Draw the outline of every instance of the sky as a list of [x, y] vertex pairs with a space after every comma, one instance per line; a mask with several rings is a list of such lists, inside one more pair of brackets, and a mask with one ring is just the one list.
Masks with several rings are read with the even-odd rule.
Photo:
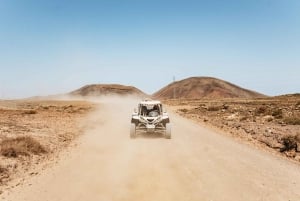
[[108, 0], [47, 0], [0, 0], [0, 99], [22, 98], [32, 96], [57, 94], [69, 92], [87, 84], [108, 83], [115, 83], [135, 86], [149, 94], [153, 93], [173, 81], [173, 76], [177, 80], [197, 76], [209, 76], [225, 80], [245, 88], [269, 95], [276, 95], [300, 92], [300, 0], [294, 0]]

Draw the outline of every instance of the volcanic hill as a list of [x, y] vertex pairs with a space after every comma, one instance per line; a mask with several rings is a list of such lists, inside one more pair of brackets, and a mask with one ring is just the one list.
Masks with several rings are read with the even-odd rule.
[[216, 78], [208, 77], [192, 77], [183, 80], [172, 83], [163, 88], [152, 95], [153, 98], [158, 99], [180, 99], [178, 98], [185, 99], [194, 99], [209, 98], [213, 99], [230, 98], [259, 98], [266, 97], [265, 95], [246, 89], [240, 87], [231, 83]]
[[135, 87], [116, 84], [94, 84], [90, 85], [87, 85], [74, 91], [70, 93], [71, 95], [80, 96], [92, 96], [111, 95], [120, 95], [122, 96], [131, 95], [144, 97], [147, 96], [145, 93]]

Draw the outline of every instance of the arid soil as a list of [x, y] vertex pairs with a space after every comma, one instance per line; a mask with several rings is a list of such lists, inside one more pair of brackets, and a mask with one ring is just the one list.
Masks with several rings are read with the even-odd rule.
[[164, 101], [179, 114], [187, 118], [192, 119], [203, 125], [208, 125], [223, 131], [223, 132], [240, 139], [245, 140], [265, 149], [272, 150], [296, 161], [300, 162], [300, 95], [292, 95], [287, 96], [259, 99], [233, 99], [211, 100], [174, 100]]
[[128, 100], [122, 97], [100, 101], [100, 107], [80, 122], [85, 125], [84, 134], [77, 138], [78, 144], [55, 165], [28, 179], [22, 184], [4, 192], [0, 197], [4, 201], [38, 201], [42, 200], [61, 201], [76, 201], [80, 200], [97, 201], [152, 201], [156, 200], [169, 201], [242, 201], [260, 201], [264, 200], [271, 201], [300, 201], [300, 166], [294, 162], [234, 140], [230, 136], [222, 135], [215, 131], [176, 114], [169, 110], [172, 126], [172, 139], [166, 139], [159, 134], [140, 135], [134, 139], [129, 138], [131, 112], [139, 100]]
[[94, 106], [90, 103], [79, 101], [38, 101], [21, 100], [17, 101], [0, 101], [0, 188], [0, 194], [8, 188], [11, 188], [9, 182], [13, 180], [18, 180], [16, 185], [20, 185], [25, 178], [32, 175], [38, 174], [38, 170], [34, 170], [37, 166], [41, 167], [45, 162], [54, 161], [60, 151], [69, 146], [73, 139], [82, 133], [83, 129], [79, 122]]

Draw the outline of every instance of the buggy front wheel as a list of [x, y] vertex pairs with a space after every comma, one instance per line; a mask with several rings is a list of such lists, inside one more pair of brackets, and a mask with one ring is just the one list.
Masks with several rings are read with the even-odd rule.
[[165, 134], [165, 138], [167, 139], [171, 139], [171, 124], [170, 123], [166, 123], [165, 129], [166, 127]]
[[130, 138], [135, 138], [136, 136], [136, 125], [133, 123], [131, 123], [130, 132]]

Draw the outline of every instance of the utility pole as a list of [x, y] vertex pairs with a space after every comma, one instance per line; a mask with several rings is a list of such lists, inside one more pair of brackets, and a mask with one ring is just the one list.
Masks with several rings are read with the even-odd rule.
[[176, 90], [175, 85], [176, 79], [175, 81], [175, 76], [173, 76], [173, 99], [177, 98], [176, 97]]

